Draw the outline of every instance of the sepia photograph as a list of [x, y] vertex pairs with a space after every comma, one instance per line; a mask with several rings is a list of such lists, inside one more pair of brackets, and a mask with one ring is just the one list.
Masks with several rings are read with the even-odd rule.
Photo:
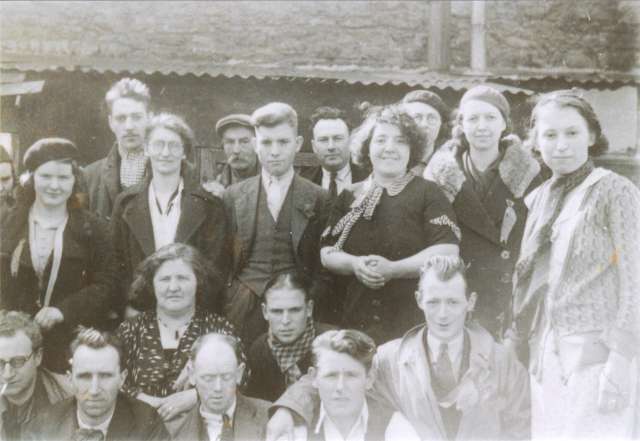
[[97, 1], [0, 1], [0, 441], [325, 441], [640, 440], [640, 0], [327, 0]]

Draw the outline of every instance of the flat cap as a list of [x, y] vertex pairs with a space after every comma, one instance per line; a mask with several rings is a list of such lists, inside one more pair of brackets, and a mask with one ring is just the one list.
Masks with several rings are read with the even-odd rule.
[[230, 125], [238, 125], [246, 127], [253, 129], [253, 126], [251, 122], [251, 116], [246, 114], [231, 114], [224, 117], [217, 121], [215, 128], [216, 133], [220, 138], [222, 132], [224, 128]]

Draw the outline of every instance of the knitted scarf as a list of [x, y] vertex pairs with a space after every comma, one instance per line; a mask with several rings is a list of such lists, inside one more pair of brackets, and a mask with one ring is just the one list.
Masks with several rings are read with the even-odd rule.
[[525, 331], [529, 332], [540, 310], [544, 295], [548, 289], [549, 262], [550, 258], [552, 228], [562, 209], [567, 195], [584, 181], [594, 169], [592, 161], [588, 160], [585, 164], [570, 174], [556, 178], [552, 178], [549, 194], [539, 222], [541, 226], [527, 242], [523, 244], [520, 258], [515, 267], [513, 311], [515, 320], [524, 319], [525, 312], [527, 322], [522, 324]]
[[[362, 195], [357, 198], [351, 206], [351, 210], [344, 215], [335, 225], [330, 232], [332, 236], [340, 235], [333, 249], [341, 250], [349, 235], [352, 228], [359, 219], [364, 216], [364, 218], [370, 221], [374, 213], [375, 209], [379, 203], [385, 188], [375, 182], [372, 175], [365, 181], [363, 189]], [[416, 175], [409, 172], [402, 177], [395, 180], [386, 190], [390, 196], [395, 196], [401, 192]]]
[[308, 317], [305, 329], [302, 335], [294, 342], [290, 344], [283, 344], [274, 336], [271, 330], [269, 330], [268, 340], [268, 344], [279, 366], [281, 371], [285, 376], [285, 384], [288, 386], [296, 382], [302, 375], [297, 363], [311, 350], [311, 346], [315, 336], [315, 330], [313, 318]]

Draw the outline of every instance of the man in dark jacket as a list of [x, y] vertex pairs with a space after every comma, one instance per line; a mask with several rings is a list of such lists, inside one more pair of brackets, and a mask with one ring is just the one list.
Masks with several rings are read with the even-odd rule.
[[303, 171], [302, 176], [321, 186], [329, 192], [330, 197], [335, 197], [346, 187], [363, 180], [368, 176], [367, 170], [351, 162], [351, 155], [349, 147], [349, 128], [344, 112], [339, 109], [330, 107], [319, 107], [314, 112], [311, 118], [313, 135], [312, 144], [313, 150], [321, 164]]
[[7, 441], [18, 440], [22, 439], [22, 433], [28, 422], [39, 415], [50, 405], [70, 396], [71, 392], [70, 385], [65, 376], [53, 373], [41, 367], [42, 359], [42, 335], [39, 326], [24, 312], [2, 310], [0, 314], [0, 384], [3, 392], [0, 398], [0, 439]]
[[262, 312], [269, 325], [269, 330], [254, 342], [248, 353], [248, 363], [251, 373], [246, 391], [247, 395], [271, 401], [276, 400], [285, 390], [305, 373], [311, 365], [311, 344], [316, 336], [333, 327], [313, 321], [313, 301], [309, 295], [308, 280], [299, 272], [282, 273], [270, 281], [266, 288], [262, 304]]
[[51, 406], [28, 425], [24, 438], [29, 441], [78, 440], [106, 441], [119, 440], [158, 441], [171, 439], [158, 413], [150, 406], [140, 401], [121, 394], [119, 390], [125, 380], [126, 372], [122, 367], [121, 348], [117, 340], [107, 333], [102, 333], [90, 327], [82, 330], [72, 344], [72, 364], [71, 379], [75, 392], [75, 397], [69, 398]]
[[144, 175], [146, 160], [143, 147], [145, 136], [145, 132], [149, 117], [149, 109], [150, 95], [148, 87], [137, 79], [123, 78], [111, 87], [105, 97], [109, 112], [109, 125], [116, 138], [116, 142], [106, 157], [87, 166], [84, 170], [84, 176], [89, 198], [90, 209], [107, 218], [111, 216], [116, 196], [123, 190], [141, 182]]

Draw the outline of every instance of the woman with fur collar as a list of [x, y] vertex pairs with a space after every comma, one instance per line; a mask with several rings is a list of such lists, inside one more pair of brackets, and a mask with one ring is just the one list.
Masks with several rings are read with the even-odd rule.
[[482, 85], [468, 90], [460, 101], [457, 123], [451, 139], [435, 152], [424, 173], [424, 177], [437, 183], [452, 203], [462, 232], [460, 247], [461, 256], [469, 265], [467, 274], [471, 290], [477, 292], [478, 298], [474, 315], [482, 325], [496, 336], [501, 335], [510, 306], [513, 272], [521, 241], [527, 213], [523, 198], [541, 182], [539, 164], [529, 151], [523, 147], [518, 137], [511, 133], [510, 108], [508, 101], [498, 90]]

